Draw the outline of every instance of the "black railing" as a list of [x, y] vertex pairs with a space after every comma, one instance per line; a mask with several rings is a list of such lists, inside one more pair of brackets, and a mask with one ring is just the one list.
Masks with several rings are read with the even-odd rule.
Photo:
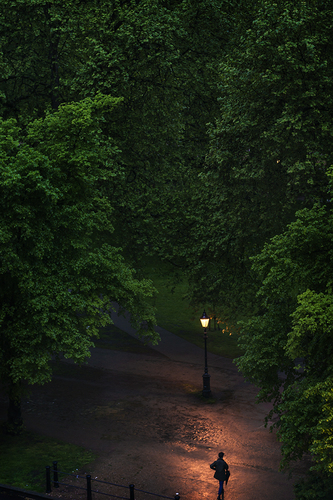
[[[78, 479], [85, 479], [86, 483], [86, 487], [74, 486], [77, 489], [86, 490], [86, 494], [87, 500], [92, 500], [92, 493], [95, 493], [123, 500], [135, 500], [135, 492], [138, 492], [169, 500], [180, 500], [179, 492], [173, 497], [158, 494], [135, 488], [134, 484], [130, 484], [129, 486], [121, 485], [105, 481], [98, 480], [93, 478], [89, 474], [84, 476], [63, 472], [58, 470], [58, 465], [57, 461], [53, 461], [53, 468], [46, 466], [46, 493], [52, 493], [51, 482], [51, 473], [53, 473], [53, 487], [58, 489], [59, 485], [73, 487], [73, 484], [65, 483], [59, 481], [59, 474], [61, 474], [74, 477]], [[102, 491], [92, 489], [92, 481], [109, 485], [129, 490], [129, 496], [122, 496], [101, 492]]]

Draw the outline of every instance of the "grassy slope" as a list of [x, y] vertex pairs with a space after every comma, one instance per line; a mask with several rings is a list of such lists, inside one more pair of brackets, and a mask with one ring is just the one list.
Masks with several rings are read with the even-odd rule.
[[[189, 301], [184, 298], [187, 287], [184, 281], [173, 289], [166, 282], [165, 276], [161, 275], [158, 267], [151, 266], [147, 266], [146, 271], [148, 277], [153, 280], [155, 286], [159, 292], [157, 296], [154, 300], [154, 304], [157, 309], [157, 321], [158, 325], [187, 340], [203, 348], [203, 331], [199, 319], [203, 312], [205, 305], [203, 304], [201, 309], [196, 311], [189, 306]], [[219, 324], [220, 330], [208, 331], [208, 350], [213, 353], [230, 358], [234, 358], [240, 356], [243, 352], [237, 347], [238, 335], [236, 329], [226, 324]]]

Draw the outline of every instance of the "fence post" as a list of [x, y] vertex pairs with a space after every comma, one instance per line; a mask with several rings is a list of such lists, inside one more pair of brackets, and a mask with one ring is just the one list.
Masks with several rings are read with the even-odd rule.
[[130, 492], [130, 500], [135, 500], [134, 495], [134, 484], [130, 484], [129, 486]]
[[51, 493], [51, 481], [50, 470], [50, 466], [46, 466], [46, 493]]
[[57, 461], [53, 461], [53, 479], [54, 487], [57, 488], [59, 487], [58, 476], [57, 465]]
[[175, 500], [180, 500], [180, 497], [179, 493], [176, 493], [175, 498]]
[[86, 475], [87, 487], [87, 500], [92, 500], [91, 482], [91, 475]]

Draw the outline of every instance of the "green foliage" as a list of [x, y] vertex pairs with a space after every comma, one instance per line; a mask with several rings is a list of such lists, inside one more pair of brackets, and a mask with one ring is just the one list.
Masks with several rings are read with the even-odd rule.
[[[291, 316], [293, 320], [293, 326], [292, 330], [288, 336], [289, 338], [286, 347], [286, 351], [290, 358], [295, 359], [298, 355], [304, 358], [314, 367], [319, 364], [322, 366], [325, 359], [327, 367], [331, 365], [333, 360], [329, 341], [332, 337], [333, 315], [333, 299], [332, 294], [318, 293], [309, 290], [298, 296], [298, 306]], [[326, 358], [322, 357], [326, 350]]]
[[[184, 219], [184, 209], [188, 199], [193, 177], [201, 166], [208, 142], [206, 123], [217, 115], [217, 61], [223, 50], [223, 42], [227, 37], [223, 13], [216, 3], [204, 1], [195, 3], [184, 1], [169, 6], [164, 2], [155, 1], [124, 4], [116, 16], [105, 6], [102, 28], [99, 15], [90, 22], [91, 42], [85, 49], [85, 59], [89, 58], [90, 63], [83, 66], [72, 84], [87, 94], [99, 89], [104, 93], [125, 96], [114, 121], [110, 124], [122, 152], [121, 161], [126, 172], [124, 181], [117, 184], [111, 194], [119, 203], [117, 231], [121, 243], [136, 260], [136, 266], [140, 253], [161, 253], [166, 256], [166, 246], [170, 241], [169, 231], [172, 224], [179, 233], [188, 222]], [[100, 29], [98, 43], [94, 43], [97, 25]]]
[[74, 47], [73, 40], [74, 30], [77, 25], [77, 13], [80, 3], [76, 0], [69, 0], [65, 2], [58, 0], [47, 2], [43, 0], [26, 1], [18, 0], [4, 0], [0, 6], [0, 35], [1, 39], [0, 68], [1, 79], [0, 84], [1, 115], [5, 118], [12, 116], [26, 124], [34, 118], [42, 116], [48, 108], [56, 109], [63, 100], [66, 89], [62, 84], [63, 79], [72, 78], [75, 73], [76, 62], [73, 56]]
[[270, 238], [284, 231], [287, 224], [295, 219], [295, 212], [304, 206], [310, 208], [315, 201], [322, 202], [328, 198], [326, 170], [333, 160], [331, 136], [332, 130], [330, 108], [333, 92], [330, 74], [332, 52], [330, 35], [332, 11], [330, 2], [304, 2], [299, 5], [289, 1], [275, 3], [261, 1], [248, 4], [244, 11], [236, 10], [234, 15], [239, 21], [239, 27], [231, 31], [229, 47], [220, 64], [219, 96], [220, 116], [209, 127], [211, 142], [206, 164], [192, 185], [186, 216], [188, 220], [186, 236], [174, 234], [174, 255], [185, 255], [191, 288], [190, 293], [193, 303], [201, 303], [205, 297], [221, 318], [248, 316], [258, 311], [254, 298], [260, 284], [257, 274], [251, 267], [250, 257], [256, 255]]
[[307, 480], [303, 479], [295, 485], [294, 491], [296, 500], [331, 500], [333, 493], [333, 486], [332, 477], [323, 475], [314, 474], [310, 474]]
[[192, 184], [202, 166], [208, 145], [206, 123], [218, 116], [217, 67], [226, 49], [233, 24], [228, 16], [233, 12], [233, 5], [228, 2], [201, 0], [194, 3], [188, 0], [176, 1], [155, 0], [151, 2], [119, 1], [85, 1], [53, 2], [12, 0], [3, 2], [0, 8], [0, 24], [2, 40], [2, 79], [0, 83], [3, 117], [13, 116], [25, 124], [33, 116], [44, 116], [45, 110], [51, 108], [55, 109], [62, 103], [95, 96], [97, 92], [125, 98], [110, 115], [104, 114], [103, 134], [114, 138], [119, 149], [119, 161], [125, 175], [109, 186], [108, 194], [117, 213], [114, 237], [136, 264], [143, 252], [169, 254], [170, 237], [166, 237], [166, 232], [175, 226], [178, 232], [187, 231], [189, 220], [184, 217]]
[[41, 492], [45, 492], [45, 467], [48, 465], [52, 466], [54, 460], [58, 461], [60, 470], [71, 473], [87, 464], [95, 459], [94, 454], [80, 447], [31, 433], [26, 432], [17, 437], [1, 436], [0, 453], [0, 483], [14, 486], [28, 490]]
[[119, 100], [99, 94], [96, 98], [61, 106], [58, 111], [30, 124], [24, 136], [13, 120], [1, 121], [0, 192], [1, 215], [0, 265], [1, 287], [0, 291], [1, 307], [0, 319], [1, 333], [0, 356], [0, 375], [3, 380], [16, 383], [24, 379], [31, 383], [43, 383], [51, 378], [50, 360], [54, 354], [61, 353], [77, 362], [83, 362], [89, 354], [89, 348], [93, 345], [91, 337], [98, 334], [98, 328], [110, 322], [109, 315], [110, 301], [116, 301], [131, 312], [133, 323], [138, 327], [138, 331], [155, 339], [153, 310], [146, 299], [155, 292], [150, 281], [136, 279], [133, 271], [125, 262], [120, 248], [106, 243], [103, 238], [104, 231], [113, 232], [111, 203], [102, 193], [123, 174], [116, 161], [117, 149], [111, 140], [105, 140], [100, 127], [104, 112], [110, 112]]
[[[262, 312], [242, 325], [244, 334], [241, 340], [246, 354], [238, 360], [238, 365], [245, 376], [260, 386], [259, 400], [274, 401], [274, 411], [279, 417], [277, 424], [279, 437], [282, 442], [283, 467], [289, 466], [290, 461], [301, 459], [304, 453], [311, 453], [313, 460], [313, 469], [329, 477], [333, 470], [332, 437], [333, 404], [332, 397], [332, 366], [333, 362], [332, 339], [332, 270], [331, 247], [333, 223], [331, 208], [317, 205], [310, 209], [304, 209], [298, 212], [296, 221], [290, 224], [286, 232], [273, 238], [253, 260], [253, 268], [260, 276], [262, 283], [258, 293], [258, 299]], [[331, 186], [331, 172], [329, 172], [329, 181]]]

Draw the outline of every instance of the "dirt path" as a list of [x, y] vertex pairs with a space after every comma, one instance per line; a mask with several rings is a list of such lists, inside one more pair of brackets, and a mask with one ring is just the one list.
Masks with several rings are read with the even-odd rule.
[[[284, 474], [278, 472], [280, 449], [275, 437], [264, 428], [263, 421], [267, 407], [254, 404], [255, 388], [244, 381], [227, 359], [225, 365], [210, 368], [212, 390], [216, 404], [206, 404], [199, 399], [196, 393], [202, 386], [202, 366], [195, 363], [173, 361], [158, 352], [153, 356], [95, 349], [89, 365], [81, 368], [62, 362], [52, 383], [34, 388], [30, 399], [24, 402], [24, 418], [28, 429], [42, 433], [92, 449], [99, 458], [84, 471], [99, 479], [126, 485], [133, 482], [137, 488], [173, 497], [177, 491], [183, 500], [216, 499], [217, 483], [208, 465], [217, 458], [218, 451], [224, 451], [226, 461], [230, 464], [231, 477], [226, 489], [225, 500], [293, 500], [292, 484]], [[57, 495], [79, 499], [85, 497], [77, 493], [60, 490]], [[124, 493], [102, 487], [101, 491], [119, 495]], [[104, 499], [103, 495], [94, 495], [94, 500]]]

